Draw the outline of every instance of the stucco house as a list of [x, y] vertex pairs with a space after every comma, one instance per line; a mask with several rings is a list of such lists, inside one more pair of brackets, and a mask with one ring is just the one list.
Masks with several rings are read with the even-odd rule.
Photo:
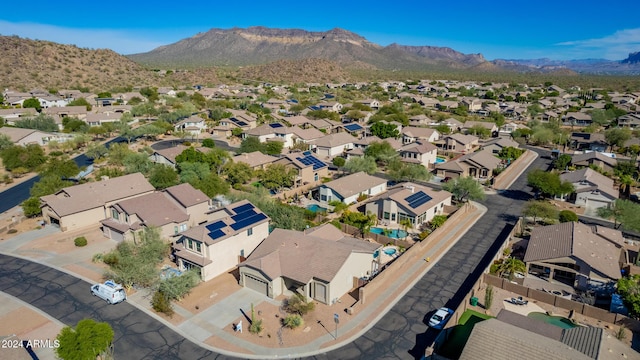
[[74, 139], [74, 134], [58, 133], [47, 133], [37, 130], [20, 128], [4, 127], [0, 127], [0, 134], [6, 135], [15, 144], [25, 146], [31, 144], [35, 144], [43, 146], [53, 141], [60, 143]]
[[186, 183], [167, 188], [160, 192], [156, 192], [117, 202], [107, 209], [108, 218], [102, 221], [103, 234], [107, 237], [117, 241], [135, 238], [138, 231], [149, 226], [159, 229], [161, 237], [166, 239], [175, 236], [207, 218], [206, 214], [210, 209], [211, 201], [203, 192], [194, 188], [190, 184]]
[[408, 163], [419, 164], [423, 165], [428, 169], [432, 168], [436, 162], [437, 156], [437, 147], [429, 142], [423, 141], [406, 144], [400, 150], [400, 156], [403, 161]]
[[273, 163], [276, 164], [282, 164], [289, 168], [295, 169], [297, 173], [293, 185], [294, 189], [300, 186], [321, 182], [322, 178], [328, 176], [328, 164], [320, 160], [309, 151], [307, 151], [300, 153], [293, 153], [285, 155]]
[[333, 304], [346, 293], [353, 289], [353, 279], [371, 275], [379, 266], [373, 254], [382, 247], [380, 244], [364, 241], [347, 236], [331, 225], [328, 224], [302, 232], [276, 228], [239, 267], [241, 285], [256, 291], [270, 298], [275, 298], [281, 295], [290, 296], [295, 293], [299, 294], [310, 300], [314, 300], [327, 305]]
[[459, 133], [448, 135], [442, 138], [436, 142], [441, 148], [444, 152], [461, 153], [465, 154], [471, 152], [475, 150], [479, 144], [479, 138], [473, 135], [467, 135]]
[[580, 154], [575, 154], [571, 156], [571, 165], [577, 167], [586, 167], [595, 166], [600, 168], [606, 172], [613, 173], [614, 169], [617, 164], [617, 159], [610, 156], [605, 155], [600, 152], [595, 152], [587, 152]]
[[189, 147], [181, 144], [176, 145], [176, 146], [164, 149], [154, 150], [153, 154], [149, 155], [149, 158], [152, 162], [169, 166], [175, 168], [177, 164], [176, 161], [176, 157], [181, 154], [185, 150]]
[[248, 165], [253, 170], [264, 170], [269, 165], [273, 163], [280, 158], [270, 155], [264, 154], [259, 151], [248, 153], [243, 153], [233, 157], [232, 159], [234, 163], [244, 163]]
[[566, 200], [572, 202], [577, 205], [585, 208], [585, 214], [596, 214], [597, 208], [604, 207], [609, 207], [612, 202], [619, 198], [619, 194], [618, 190], [614, 188], [614, 180], [603, 175], [590, 168], [585, 168], [578, 170], [564, 173], [560, 175], [561, 181], [565, 181], [571, 183], [576, 191], [566, 196]]
[[211, 221], [194, 227], [183, 232], [178, 240], [172, 244], [173, 255], [180, 271], [194, 269], [199, 272], [202, 280], [207, 281], [233, 269], [254, 251], [259, 244], [269, 235], [269, 218], [252, 204], [248, 201], [244, 200], [229, 205], [210, 214]]
[[481, 149], [486, 150], [484, 149], [490, 150], [493, 154], [497, 154], [504, 149], [510, 147], [515, 148], [519, 148], [520, 144], [517, 142], [509, 138], [497, 138], [489, 140], [481, 145]]
[[369, 175], [364, 172], [360, 172], [351, 174], [324, 184], [319, 188], [320, 202], [327, 203], [336, 200], [340, 201], [346, 204], [351, 204], [357, 202], [358, 196], [365, 195], [369, 197], [377, 195], [387, 190], [387, 180]]
[[571, 285], [578, 289], [586, 290], [589, 284], [599, 284], [611, 282], [621, 278], [621, 265], [627, 263], [623, 247], [624, 239], [620, 231], [599, 226], [591, 226], [577, 222], [569, 222], [558, 224], [533, 228], [524, 258], [528, 272], [548, 276], [550, 280], [557, 280]]
[[493, 155], [492, 150], [488, 149], [464, 155], [455, 160], [446, 162], [435, 166], [437, 176], [445, 178], [446, 177], [465, 177], [470, 176], [476, 179], [486, 179], [492, 176], [492, 170], [497, 168], [502, 163], [500, 159]]
[[324, 157], [331, 158], [342, 154], [346, 151], [354, 148], [354, 143], [357, 139], [348, 133], [343, 132], [327, 135], [311, 143], [319, 157]]
[[428, 142], [434, 142], [440, 139], [440, 135], [438, 131], [434, 129], [430, 128], [416, 127], [404, 127], [402, 130], [402, 140], [403, 144], [407, 144], [422, 140]]
[[59, 227], [63, 232], [97, 224], [108, 217], [107, 209], [117, 202], [152, 193], [155, 189], [144, 177], [140, 172], [119, 177], [67, 187], [51, 195], [40, 197], [43, 217], [46, 222]]
[[435, 215], [443, 214], [445, 206], [450, 206], [452, 194], [443, 190], [437, 191], [425, 186], [412, 183], [404, 183], [393, 187], [385, 194], [366, 204], [365, 208], [366, 212], [370, 212], [376, 215], [384, 225], [398, 225], [403, 219], [409, 219], [414, 227], [418, 228], [422, 225], [431, 221]]
[[174, 131], [183, 131], [193, 138], [198, 138], [200, 134], [206, 131], [207, 127], [205, 120], [203, 118], [194, 115], [182, 120], [181, 120], [174, 125]]

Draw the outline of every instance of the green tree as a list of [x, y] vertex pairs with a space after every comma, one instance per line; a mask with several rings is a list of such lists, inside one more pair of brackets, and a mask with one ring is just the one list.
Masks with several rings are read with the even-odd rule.
[[160, 282], [158, 290], [167, 296], [169, 300], [179, 300], [189, 293], [191, 289], [197, 285], [200, 282], [201, 278], [198, 272], [194, 270], [190, 270], [179, 276], [170, 277]]
[[154, 164], [151, 161], [146, 153], [136, 153], [132, 152], [127, 154], [123, 160], [123, 164], [125, 167], [125, 173], [130, 174], [139, 172], [148, 175]]
[[416, 181], [414, 180], [429, 181], [433, 175], [421, 164], [407, 163], [396, 159], [389, 164], [387, 174], [395, 181]]
[[205, 193], [208, 197], [212, 198], [218, 195], [223, 195], [229, 193], [229, 184], [220, 177], [213, 173], [208, 173], [204, 178], [190, 182], [193, 187], [200, 190]]
[[448, 125], [444, 124], [440, 124], [435, 127], [435, 131], [436, 129], [440, 134], [445, 135], [449, 134], [451, 133], [451, 129]]
[[283, 143], [279, 141], [268, 141], [264, 146], [262, 152], [269, 155], [280, 155], [282, 152], [282, 148], [283, 150], [284, 143]]
[[364, 151], [364, 155], [375, 159], [375, 161], [383, 165], [387, 164], [399, 156], [396, 150], [386, 141], [380, 142], [374, 142], [369, 145]]
[[435, 215], [431, 220], [429, 223], [432, 230], [434, 230], [440, 227], [445, 223], [447, 219], [447, 215]]
[[213, 148], [215, 147], [215, 143], [213, 139], [209, 138], [207, 138], [202, 141], [202, 146], [205, 147], [209, 148]]
[[178, 174], [172, 167], [165, 165], [159, 164], [155, 164], [150, 171], [149, 177], [149, 181], [157, 190], [161, 190], [179, 184], [179, 178]]
[[536, 191], [548, 196], [561, 196], [572, 193], [574, 190], [573, 185], [569, 182], [563, 182], [561, 181], [558, 173], [554, 172], [547, 172], [540, 169], [536, 169], [529, 173], [527, 177], [528, 181], [528, 185], [532, 187]]
[[396, 125], [395, 124], [380, 121], [373, 123], [370, 128], [371, 134], [378, 137], [382, 139], [391, 138], [397, 138], [400, 134]]
[[617, 128], [611, 128], [606, 130], [604, 135], [606, 141], [610, 146], [613, 151], [614, 146], [620, 148], [624, 147], [624, 145], [632, 136], [631, 130], [627, 128], [621, 128], [615, 127]]
[[133, 153], [133, 151], [129, 149], [127, 144], [123, 143], [116, 143], [110, 145], [108, 151], [108, 159], [110, 164], [118, 166], [122, 166], [124, 164], [124, 160], [126, 156]]
[[12, 146], [13, 146], [13, 142], [9, 136], [5, 134], [0, 134], [0, 152]]
[[353, 212], [346, 210], [348, 211], [344, 211], [339, 220], [344, 223], [358, 228], [363, 238], [370, 231], [371, 227], [376, 224], [376, 218], [375, 214], [370, 213], [364, 214], [360, 212]]
[[71, 181], [62, 180], [60, 176], [56, 175], [50, 175], [46, 176], [42, 176], [39, 181], [34, 184], [30, 190], [30, 195], [33, 197], [39, 198], [43, 196], [53, 194], [66, 187], [73, 185]]
[[25, 108], [32, 108], [36, 110], [38, 112], [40, 112], [42, 107], [39, 100], [35, 98], [32, 97], [23, 101], [22, 107]]
[[608, 207], [601, 207], [597, 209], [598, 216], [606, 219], [613, 218], [614, 220], [614, 228], [619, 229], [622, 225], [625, 229], [638, 232], [640, 229], [640, 205], [628, 200], [617, 199]]
[[97, 143], [94, 143], [90, 144], [86, 152], [85, 151], [85, 155], [91, 159], [96, 160], [100, 159], [104, 157], [108, 154], [109, 150], [107, 149], [105, 145]]
[[515, 258], [510, 257], [502, 261], [498, 266], [497, 272], [500, 277], [507, 276], [510, 281], [514, 279], [515, 273], [519, 272], [523, 273], [526, 272], [526, 266], [524, 262], [520, 260]]
[[243, 140], [240, 146], [240, 153], [248, 153], [258, 151], [263, 151], [263, 145], [257, 137], [248, 137], [244, 140]]
[[465, 202], [468, 200], [483, 200], [486, 196], [483, 187], [474, 178], [470, 177], [458, 177], [448, 182], [443, 185], [443, 189], [450, 192], [457, 200], [461, 202]]
[[617, 283], [617, 291], [621, 296], [625, 305], [629, 309], [630, 315], [636, 318], [640, 315], [640, 275], [635, 274], [637, 275], [633, 275], [619, 279]]
[[363, 171], [369, 174], [373, 174], [378, 171], [375, 159], [370, 157], [365, 156], [363, 157], [354, 157], [345, 162], [344, 170], [351, 173], [354, 173]]
[[59, 128], [55, 121], [52, 117], [45, 114], [39, 114], [34, 117], [26, 117], [20, 120], [15, 120], [15, 126], [21, 128], [33, 129], [48, 132], [55, 132], [59, 130]]
[[258, 176], [261, 181], [262, 185], [268, 189], [276, 191], [276, 192], [283, 188], [288, 187], [292, 187], [295, 177], [297, 173], [295, 169], [286, 167], [284, 164], [271, 164], [264, 170], [259, 172]]
[[491, 130], [479, 124], [476, 124], [467, 131], [467, 134], [469, 134], [477, 136], [483, 139], [485, 139], [491, 136]]
[[65, 155], [60, 157], [53, 157], [48, 160], [48, 162], [43, 165], [40, 172], [40, 176], [55, 176], [63, 178], [72, 178], [78, 175], [80, 171], [80, 169], [74, 160], [67, 158], [69, 157]]
[[342, 157], [335, 157], [332, 161], [333, 165], [334, 165], [339, 168], [344, 166], [346, 162], [346, 160]]
[[64, 117], [62, 120], [63, 128], [64, 126], [63, 132], [67, 133], [76, 132], [87, 133], [90, 127], [89, 124], [75, 117]]
[[567, 154], [561, 154], [557, 159], [553, 161], [553, 165], [555, 169], [562, 170], [560, 171], [565, 170], [572, 160], [571, 156]]
[[41, 203], [39, 198], [38, 197], [34, 197], [32, 196], [26, 200], [21, 204], [23, 211], [24, 215], [29, 218], [37, 216], [41, 214], [42, 213], [41, 208]]
[[576, 213], [570, 210], [563, 210], [559, 212], [559, 216], [558, 218], [561, 223], [570, 222], [576, 222], [578, 221], [578, 217]]
[[108, 353], [114, 338], [114, 331], [108, 323], [104, 322], [97, 322], [91, 319], [84, 319], [79, 321], [75, 328], [68, 327], [64, 327], [56, 338], [60, 344], [55, 350], [56, 354], [60, 359], [67, 360], [93, 360]]
[[537, 221], [537, 219], [554, 220], [558, 219], [558, 212], [554, 206], [550, 203], [546, 201], [529, 200], [525, 205], [523, 209], [523, 214], [525, 217], [529, 217], [533, 218], [534, 225]]
[[498, 156], [502, 159], [506, 160], [510, 160], [512, 161], [517, 159], [523, 154], [525, 150], [509, 146], [508, 147], [502, 148], [498, 154]]
[[26, 146], [21, 146], [13, 145], [1, 151], [0, 156], [7, 171], [10, 171], [15, 168], [22, 167], [32, 171], [39, 167], [41, 165], [45, 163], [47, 159], [42, 148], [36, 144], [30, 144]]
[[227, 177], [228, 181], [233, 185], [240, 184], [244, 184], [251, 180], [254, 176], [254, 172], [248, 164], [240, 162], [237, 163], [233, 162], [229, 162], [224, 165], [223, 172]]

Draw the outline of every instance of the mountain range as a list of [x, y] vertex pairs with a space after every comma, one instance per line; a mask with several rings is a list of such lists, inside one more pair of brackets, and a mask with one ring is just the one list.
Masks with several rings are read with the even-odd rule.
[[247, 28], [213, 29], [145, 53], [127, 55], [131, 60], [153, 67], [192, 67], [261, 65], [280, 60], [323, 59], [333, 61], [346, 69], [423, 70], [448, 69], [464, 69], [476, 71], [505, 71], [545, 73], [574, 71], [578, 73], [613, 74], [640, 74], [640, 53], [631, 53], [627, 59], [620, 61], [596, 59], [560, 61], [547, 59], [521, 60], [500, 59], [488, 61], [480, 54], [464, 54], [448, 47], [420, 46], [410, 46], [393, 43], [387, 46], [383, 46], [370, 42], [358, 34], [338, 28], [323, 32], [315, 32], [298, 29], [277, 29], [257, 26]]

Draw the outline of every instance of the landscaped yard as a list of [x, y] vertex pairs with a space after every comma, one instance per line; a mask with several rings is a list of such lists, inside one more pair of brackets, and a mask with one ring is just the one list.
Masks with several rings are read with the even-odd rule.
[[471, 310], [466, 310], [462, 315], [457, 326], [455, 326], [446, 342], [444, 343], [442, 347], [437, 353], [450, 359], [458, 359], [470, 335], [474, 325], [479, 322], [493, 317], [491, 316]]

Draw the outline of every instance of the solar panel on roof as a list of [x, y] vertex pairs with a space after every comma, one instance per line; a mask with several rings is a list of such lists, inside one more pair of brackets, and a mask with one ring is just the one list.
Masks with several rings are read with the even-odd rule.
[[260, 213], [259, 213], [245, 219], [237, 222], [231, 225], [232, 229], [236, 230], [236, 231], [245, 227], [249, 226], [267, 218], [266, 214]]
[[422, 205], [431, 200], [432, 200], [432, 197], [431, 197], [422, 191], [419, 191], [419, 192], [404, 199], [408, 202], [410, 207], [415, 209], [416, 208]]
[[226, 227], [226, 224], [222, 221], [217, 221], [217, 222], [210, 224], [204, 227], [208, 230], [211, 231], [212, 231]]
[[283, 125], [278, 123], [273, 123], [268, 125], [271, 126], [269, 127], [276, 129], [274, 128], [279, 128], [283, 127]]
[[304, 151], [302, 154], [305, 156], [309, 156], [311, 155], [311, 151]]
[[357, 124], [348, 124], [350, 125], [346, 125], [345, 128], [350, 131], [357, 131], [362, 129], [363, 128], [359, 125]]
[[238, 125], [242, 127], [243, 126], [247, 126], [248, 124], [246, 122], [242, 121], [238, 121], [237, 124]]
[[208, 234], [209, 237], [213, 239], [217, 239], [222, 237], [226, 235], [222, 230], [218, 229], [216, 229]]
[[256, 212], [252, 209], [245, 211], [231, 217], [234, 222], [237, 222], [243, 220], [252, 216], [256, 215]]
[[237, 214], [254, 208], [253, 204], [249, 203], [232, 208], [231, 210]]
[[[303, 164], [309, 166], [309, 165], [313, 165], [313, 170], [317, 170], [327, 166], [327, 164], [325, 163], [313, 156], [309, 154], [304, 157], [301, 157], [295, 158]], [[306, 152], [302, 154], [306, 154], [308, 152]]]

